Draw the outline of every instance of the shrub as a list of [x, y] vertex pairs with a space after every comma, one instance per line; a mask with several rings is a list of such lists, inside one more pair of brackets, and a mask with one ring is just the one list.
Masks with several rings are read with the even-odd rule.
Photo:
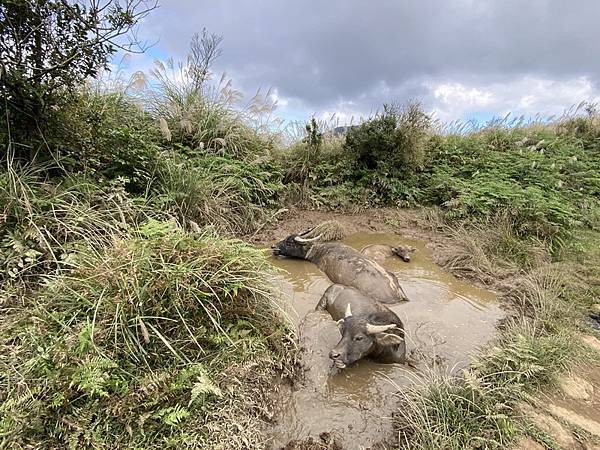
[[209, 229], [194, 235], [184, 232], [171, 222], [149, 221], [126, 239], [116, 239], [113, 245], [98, 253], [85, 252], [72, 274], [51, 277], [47, 285], [20, 307], [12, 308], [0, 327], [0, 347], [4, 356], [0, 362], [0, 445], [37, 446], [59, 448], [115, 448], [119, 447], [158, 448], [184, 445], [195, 448], [208, 448], [225, 443], [227, 448], [245, 448], [258, 444], [257, 422], [268, 393], [265, 388], [277, 368], [288, 367], [293, 354], [288, 330], [272, 301], [268, 263], [261, 253], [237, 240], [224, 240]]
[[60, 171], [60, 167], [35, 164], [19, 165], [10, 161], [5, 170], [0, 171], [0, 213], [2, 217], [0, 224], [0, 281], [17, 280], [36, 283], [41, 275], [46, 275], [58, 270], [70, 268], [78, 246], [83, 245], [87, 248], [100, 249], [116, 236], [123, 236], [131, 225], [146, 213], [142, 205], [135, 204], [124, 189], [122, 180], [101, 184], [94, 179], [85, 175], [74, 175], [63, 172], [63, 178], [48, 179], [48, 171]]
[[48, 137], [49, 145], [61, 159], [61, 163], [73, 171], [83, 170], [89, 175], [93, 174], [111, 179], [122, 178], [130, 192], [143, 193], [151, 179], [151, 174], [160, 150], [160, 134], [152, 118], [137, 105], [132, 98], [122, 92], [103, 92], [90, 86], [83, 88], [74, 96], [72, 101], [58, 112], [52, 126], [53, 132]]
[[403, 108], [391, 105], [384, 105], [383, 113], [355, 127], [350, 128], [346, 137], [345, 148], [355, 160], [359, 167], [384, 173], [389, 173], [396, 177], [404, 177], [413, 173], [421, 167], [424, 161], [428, 134], [431, 122], [430, 118], [422, 110], [418, 103], [411, 103]]
[[464, 136], [442, 136], [433, 138], [429, 161], [418, 182], [423, 194], [422, 202], [445, 206], [449, 218], [488, 218], [503, 210], [510, 215], [520, 236], [532, 235], [548, 240], [564, 238], [584, 216], [593, 222], [593, 215], [600, 186], [596, 168], [600, 166], [600, 160], [597, 155], [586, 150], [571, 138], [556, 135], [546, 129], [529, 131], [525, 129], [509, 130], [490, 129]]

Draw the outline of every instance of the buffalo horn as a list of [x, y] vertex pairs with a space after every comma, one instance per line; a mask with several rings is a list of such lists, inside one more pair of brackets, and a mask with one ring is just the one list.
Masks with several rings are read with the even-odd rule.
[[351, 307], [350, 303], [348, 303], [346, 309], [345, 314], [345, 318], [352, 316]]
[[312, 227], [307, 230], [299, 234], [299, 236], [303, 236], [311, 232], [315, 227]]
[[297, 236], [293, 239], [297, 242], [302, 243], [306, 243], [315, 241], [320, 239], [322, 235], [322, 234], [319, 235], [313, 238], [309, 238], [307, 239]]
[[387, 331], [391, 329], [397, 328], [397, 324], [380, 325], [375, 325], [367, 323], [366, 328], [367, 334], [374, 334]]

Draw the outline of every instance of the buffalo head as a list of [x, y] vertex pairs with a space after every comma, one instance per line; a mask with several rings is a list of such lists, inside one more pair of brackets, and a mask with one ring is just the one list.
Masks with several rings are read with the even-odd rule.
[[311, 228], [303, 233], [296, 235], [291, 235], [271, 247], [275, 256], [284, 256], [304, 259], [312, 244], [320, 239], [321, 235], [310, 238], [303, 237], [313, 230]]
[[400, 246], [392, 247], [392, 252], [402, 259], [405, 262], [410, 262], [411, 258], [411, 254], [415, 249], [412, 247], [401, 245]]
[[404, 338], [389, 331], [398, 329], [397, 324], [393, 323], [387, 324], [374, 324], [362, 318], [352, 316], [351, 308], [348, 304], [346, 311], [345, 317], [337, 322], [342, 336], [338, 344], [329, 352], [329, 357], [337, 368], [342, 369], [371, 354], [381, 353], [383, 351], [396, 349], [402, 353], [399, 357], [404, 358], [405, 347], [404, 344]]

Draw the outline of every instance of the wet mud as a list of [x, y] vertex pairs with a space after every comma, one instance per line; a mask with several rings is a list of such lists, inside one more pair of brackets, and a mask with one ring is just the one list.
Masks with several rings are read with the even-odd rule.
[[328, 356], [329, 350], [341, 339], [336, 325], [327, 313], [314, 311], [316, 304], [331, 282], [315, 265], [303, 260], [271, 257], [273, 264], [283, 270], [275, 285], [282, 291], [282, 306], [298, 329], [304, 372], [304, 376], [282, 399], [278, 420], [271, 433], [271, 448], [284, 448], [290, 441], [316, 440], [325, 433], [334, 436], [340, 448], [351, 449], [382, 448], [381, 441], [393, 440], [392, 415], [397, 405], [396, 392], [406, 386], [418, 382], [424, 373], [434, 367], [438, 370], [454, 373], [467, 366], [477, 350], [494, 336], [496, 323], [504, 316], [494, 293], [459, 280], [436, 265], [426, 242], [385, 233], [355, 233], [344, 239], [345, 243], [359, 250], [371, 244], [406, 245], [416, 248], [408, 264], [394, 255], [379, 262], [397, 275], [410, 301], [390, 307], [404, 322], [407, 335], [407, 351], [411, 364], [379, 364], [365, 359], [342, 371], [333, 368]]

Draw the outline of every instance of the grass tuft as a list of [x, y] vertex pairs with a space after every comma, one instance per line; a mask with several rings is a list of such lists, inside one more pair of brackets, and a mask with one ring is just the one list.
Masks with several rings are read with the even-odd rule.
[[335, 220], [328, 220], [317, 225], [304, 236], [306, 238], [313, 238], [321, 235], [320, 241], [331, 241], [340, 240], [347, 236], [348, 232], [347, 231], [343, 224]]
[[[184, 444], [198, 448], [248, 448], [260, 443], [259, 423], [273, 412], [268, 408], [269, 382], [276, 374], [291, 367], [294, 352], [289, 329], [274, 303], [269, 286], [270, 273], [268, 264], [260, 252], [237, 240], [222, 239], [210, 228], [197, 234], [185, 233], [174, 222], [150, 221], [133, 231], [130, 238], [117, 238], [106, 250], [82, 253], [72, 273], [53, 276], [33, 297], [24, 300], [26, 307], [8, 310], [0, 331], [0, 345], [2, 352], [0, 387], [0, 446], [11, 443], [26, 447], [30, 445], [60, 448], [100, 447], [104, 448], [129, 447], [162, 448]], [[239, 427], [238, 432], [231, 433], [231, 426]]]

